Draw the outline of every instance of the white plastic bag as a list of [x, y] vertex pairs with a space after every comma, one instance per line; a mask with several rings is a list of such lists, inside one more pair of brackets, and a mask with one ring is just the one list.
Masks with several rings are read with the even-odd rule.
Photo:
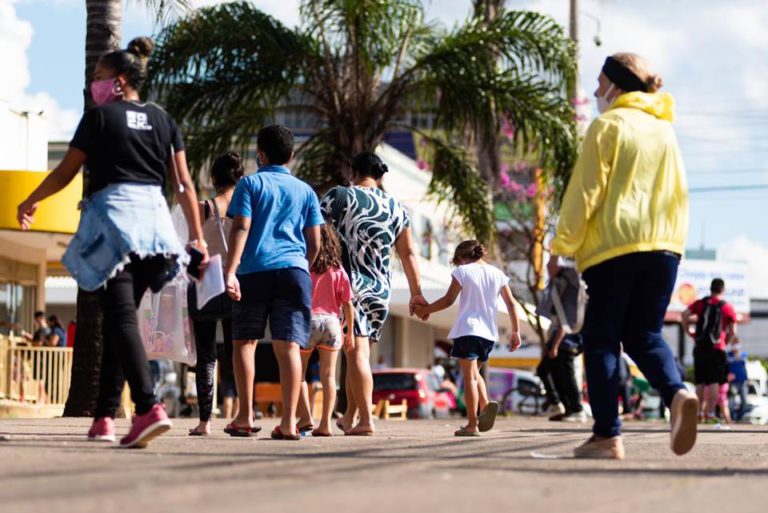
[[180, 204], [176, 204], [171, 211], [171, 217], [173, 225], [180, 243], [182, 246], [186, 246], [189, 240], [189, 230], [187, 221], [182, 208]]
[[138, 312], [139, 327], [145, 350], [149, 359], [166, 359], [191, 365], [196, 365], [196, 352], [191, 321], [188, 310], [187, 301], [187, 288], [189, 282], [183, 272], [177, 278], [165, 285], [159, 293], [147, 292], [142, 299]]

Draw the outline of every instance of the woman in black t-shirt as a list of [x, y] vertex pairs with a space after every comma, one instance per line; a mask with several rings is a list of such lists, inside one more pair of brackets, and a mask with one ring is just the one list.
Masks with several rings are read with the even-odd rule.
[[97, 106], [86, 112], [62, 161], [18, 208], [18, 220], [23, 230], [30, 229], [39, 202], [63, 189], [84, 164], [87, 170], [87, 189], [78, 230], [62, 260], [84, 290], [101, 290], [104, 315], [104, 333], [100, 388], [94, 422], [88, 434], [89, 440], [115, 441], [114, 417], [119, 404], [124, 381], [128, 381], [136, 411], [130, 432], [119, 443], [124, 447], [145, 447], [150, 440], [169, 429], [172, 425], [163, 408], [156, 402], [148, 363], [138, 328], [136, 309], [147, 288], [158, 291], [182, 269], [188, 258], [175, 233], [163, 192], [167, 172], [170, 167], [175, 190], [190, 227], [190, 245], [203, 254], [203, 269], [208, 258], [199, 216], [196, 193], [187, 168], [181, 133], [170, 115], [154, 104], [141, 103], [138, 92], [146, 78], [146, 61], [152, 49], [151, 39], [137, 38], [130, 43], [127, 50], [114, 51], [103, 56], [96, 66], [91, 92]]

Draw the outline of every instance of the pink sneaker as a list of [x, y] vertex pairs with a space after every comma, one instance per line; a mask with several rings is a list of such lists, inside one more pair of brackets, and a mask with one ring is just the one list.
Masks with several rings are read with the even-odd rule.
[[91, 427], [88, 432], [88, 441], [116, 442], [114, 420], [108, 416], [94, 419]]
[[127, 436], [123, 437], [120, 442], [120, 446], [124, 448], [145, 448], [150, 441], [166, 432], [172, 427], [172, 423], [166, 413], [163, 405], [159, 404], [155, 404], [146, 414], [134, 416], [131, 428]]

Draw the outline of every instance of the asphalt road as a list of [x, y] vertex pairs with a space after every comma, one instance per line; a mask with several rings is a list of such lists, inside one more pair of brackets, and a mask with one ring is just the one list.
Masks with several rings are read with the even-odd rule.
[[[124, 450], [84, 441], [88, 419], [0, 420], [0, 441], [5, 434], [11, 438], [0, 442], [0, 512], [32, 512], [227, 512], [413, 512], [494, 511], [517, 512], [666, 513], [723, 510], [741, 513], [765, 511], [768, 506], [768, 429], [744, 426], [725, 431], [705, 426], [696, 448], [682, 459], [669, 452], [666, 426], [655, 423], [629, 423], [625, 435], [627, 459], [621, 462], [573, 460], [569, 451], [588, 436], [588, 426], [555, 424], [539, 420], [518, 418], [501, 420], [493, 431], [478, 439], [457, 439], [451, 435], [458, 422], [434, 421], [380, 422], [377, 437], [306, 438], [299, 442], [274, 442], [265, 435], [250, 439], [233, 439], [219, 432], [205, 439], [185, 436], [193, 421], [177, 420], [174, 429], [145, 450]], [[127, 431], [127, 421], [118, 421], [118, 434]], [[266, 432], [273, 426], [274, 420], [261, 421]], [[219, 420], [217, 431], [225, 424]]]

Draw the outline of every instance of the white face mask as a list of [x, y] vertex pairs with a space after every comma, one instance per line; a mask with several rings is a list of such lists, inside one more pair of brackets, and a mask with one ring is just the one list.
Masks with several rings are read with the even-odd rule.
[[607, 99], [610, 94], [613, 90], [614, 86], [611, 84], [604, 95], [597, 98], [597, 104], [598, 112], [601, 114], [607, 111], [610, 107], [615, 99], [610, 101]]

